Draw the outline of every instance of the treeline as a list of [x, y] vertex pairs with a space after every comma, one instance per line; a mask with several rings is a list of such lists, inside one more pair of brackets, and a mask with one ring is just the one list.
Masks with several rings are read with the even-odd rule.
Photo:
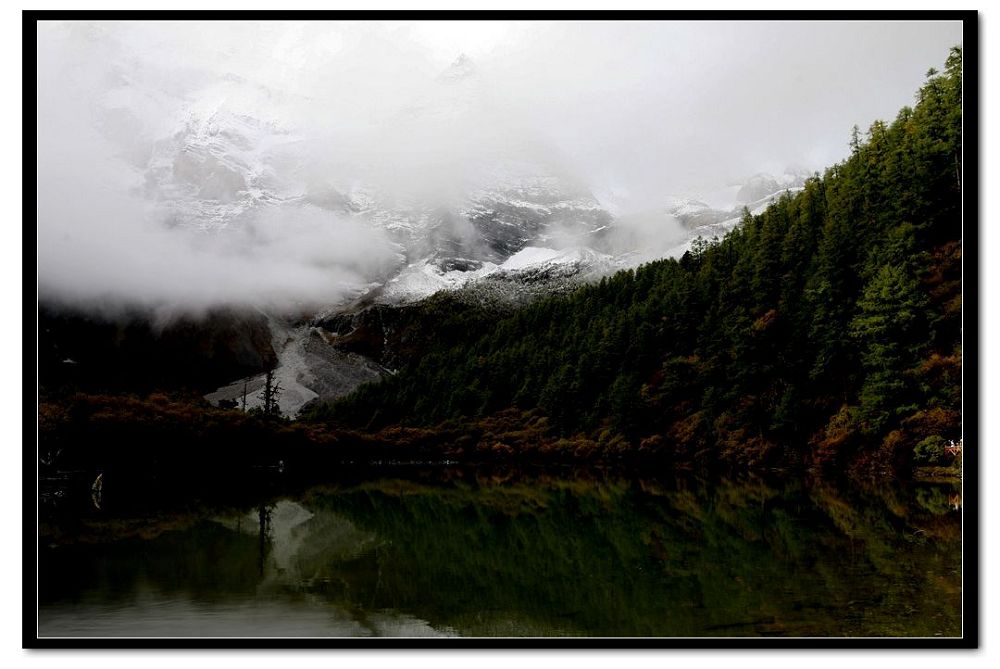
[[314, 409], [308, 418], [371, 431], [397, 425], [419, 427], [476, 420], [502, 412], [544, 413], [554, 435], [656, 453], [673, 460], [731, 460], [752, 466], [791, 461], [862, 470], [897, 470], [910, 464], [915, 452], [928, 463], [940, 458], [942, 441], [961, 434], [961, 199], [962, 53], [955, 47], [942, 73], [931, 70], [913, 108], [903, 108], [893, 123], [875, 122], [863, 137], [855, 128], [849, 158], [808, 181], [801, 192], [783, 197], [760, 215], [745, 214], [742, 224], [720, 241], [700, 241], [679, 260], [663, 260], [617, 274], [567, 296], [547, 299], [434, 346], [396, 375], [366, 386], [333, 405]]

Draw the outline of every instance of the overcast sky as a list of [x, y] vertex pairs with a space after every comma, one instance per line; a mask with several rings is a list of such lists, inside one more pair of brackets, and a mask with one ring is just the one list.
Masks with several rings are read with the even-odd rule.
[[[162, 23], [38, 24], [38, 226], [40, 291], [75, 301], [114, 299], [205, 306], [221, 302], [276, 304], [292, 300], [328, 300], [391, 269], [395, 252], [382, 233], [363, 224], [304, 208], [257, 212], [238, 230], [210, 236], [184, 226], [169, 227], [179, 194], [162, 183], [155, 166], [171, 136], [223, 109], [231, 118], [251, 118], [253, 142], [266, 143], [267, 163], [254, 163], [265, 149], [243, 146], [250, 165], [286, 191], [361, 178], [391, 189], [414, 185], [445, 189], [475, 162], [502, 155], [544, 155], [598, 192], [626, 192], [637, 206], [653, 206], [668, 195], [698, 195], [759, 172], [779, 173], [789, 167], [818, 170], [845, 157], [851, 127], [893, 117], [901, 106], [910, 104], [929, 67], [941, 67], [949, 48], [961, 42], [961, 23], [903, 22], [619, 22]], [[443, 75], [460, 54], [469, 55], [475, 74], [456, 83]]]

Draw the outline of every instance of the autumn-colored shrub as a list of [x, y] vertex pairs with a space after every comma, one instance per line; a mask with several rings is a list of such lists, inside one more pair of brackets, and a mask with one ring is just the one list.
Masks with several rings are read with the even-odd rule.
[[814, 463], [822, 468], [831, 468], [843, 463], [847, 456], [854, 452], [861, 437], [859, 412], [857, 408], [844, 404], [830, 419], [825, 428], [812, 439]]

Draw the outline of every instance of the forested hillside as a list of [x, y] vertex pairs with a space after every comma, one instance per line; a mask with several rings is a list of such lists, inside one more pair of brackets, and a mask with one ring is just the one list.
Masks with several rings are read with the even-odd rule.
[[500, 415], [558, 439], [567, 449], [584, 442], [621, 452], [640, 451], [680, 461], [716, 460], [755, 465], [793, 461], [863, 471], [898, 470], [916, 460], [934, 462], [945, 439], [961, 435], [962, 53], [953, 48], [942, 74], [931, 70], [913, 108], [903, 108], [893, 123], [875, 122], [865, 134], [854, 131], [850, 157], [756, 216], [746, 214], [741, 225], [722, 240], [701, 243], [679, 260], [663, 260], [618, 274], [566, 296], [549, 298], [496, 320], [462, 319], [471, 326], [460, 338], [450, 333], [394, 376], [366, 386], [336, 404], [314, 409], [309, 418], [356, 429], [469, 425]]

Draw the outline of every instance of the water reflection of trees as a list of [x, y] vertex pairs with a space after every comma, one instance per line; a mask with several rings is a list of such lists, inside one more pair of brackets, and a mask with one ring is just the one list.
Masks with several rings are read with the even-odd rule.
[[952, 635], [960, 633], [960, 516], [949, 503], [955, 491], [945, 486], [910, 489], [838, 487], [816, 482], [781, 484], [759, 480], [721, 481], [631, 479], [594, 473], [573, 476], [451, 471], [444, 476], [403, 477], [314, 488], [292, 502], [271, 500], [244, 514], [197, 521], [144, 542], [136, 566], [137, 543], [107, 549], [97, 578], [136, 576], [207, 599], [264, 590], [276, 596], [319, 598], [362, 619], [377, 611], [397, 611], [464, 634], [713, 635]]
[[484, 624], [482, 610], [462, 602], [481, 602], [499, 618], [515, 617], [569, 633], [606, 634], [958, 634], [960, 548], [958, 515], [931, 513], [912, 492], [833, 488], [818, 484], [781, 486], [754, 481], [714, 483], [563, 479], [494, 485], [480, 477], [439, 486], [405, 481], [371, 483], [317, 497], [311, 503], [331, 507], [389, 541], [391, 600], [430, 620], [474, 632]]

